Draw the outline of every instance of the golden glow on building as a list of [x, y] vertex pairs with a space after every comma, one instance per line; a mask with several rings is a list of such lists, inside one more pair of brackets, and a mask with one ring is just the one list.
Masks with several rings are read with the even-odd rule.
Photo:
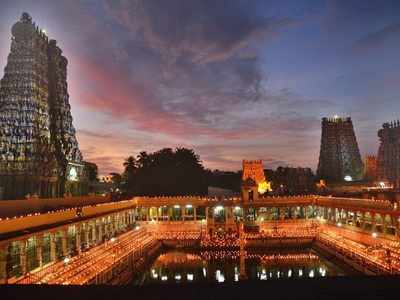
[[261, 194], [263, 194], [268, 191], [272, 191], [271, 184], [271, 182], [265, 181], [265, 180], [261, 182], [258, 185], [258, 192]]

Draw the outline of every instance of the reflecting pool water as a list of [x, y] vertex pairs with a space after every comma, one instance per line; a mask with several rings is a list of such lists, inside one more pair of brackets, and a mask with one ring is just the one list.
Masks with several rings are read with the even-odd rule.
[[[221, 282], [233, 282], [241, 280], [243, 275], [250, 280], [268, 280], [286, 278], [315, 278], [320, 277], [343, 276], [349, 274], [343, 268], [336, 265], [326, 259], [314, 250], [310, 250], [268, 253], [264, 252], [260, 253], [247, 253], [241, 264], [240, 259], [239, 252], [231, 251], [207, 251], [203, 252], [169, 251], [160, 254], [144, 273], [133, 281], [134, 284], [165, 283], [183, 283], [204, 281]], [[245, 267], [241, 271], [241, 265]]]

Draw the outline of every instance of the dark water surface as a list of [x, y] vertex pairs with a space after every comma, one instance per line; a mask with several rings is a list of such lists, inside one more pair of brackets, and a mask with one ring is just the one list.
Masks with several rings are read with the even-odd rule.
[[[241, 280], [240, 271], [240, 260], [238, 252], [209, 251], [201, 252], [195, 252], [180, 250], [170, 250], [162, 253], [151, 263], [146, 271], [140, 277], [133, 279], [133, 284], [138, 285], [145, 285], [151, 283], [182, 283], [206, 281], [209, 282], [233, 282]], [[310, 249], [309, 250], [264, 252], [249, 253], [249, 257], [244, 260], [245, 272], [245, 276], [250, 280], [273, 280], [285, 278], [312, 278], [342, 276], [349, 275], [349, 271], [329, 261], [314, 250]]]

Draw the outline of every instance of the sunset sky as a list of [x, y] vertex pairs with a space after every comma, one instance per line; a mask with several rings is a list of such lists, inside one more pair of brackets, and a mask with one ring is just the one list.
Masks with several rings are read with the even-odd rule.
[[362, 155], [376, 152], [378, 145], [377, 131], [384, 122], [400, 118], [400, 1], [339, 1], [197, 0], [30, 0], [0, 0], [0, 76], [2, 76], [10, 46], [10, 29], [24, 11], [28, 12], [36, 23], [52, 38], [57, 40], [69, 62], [68, 77], [70, 100], [78, 141], [85, 160], [98, 163], [100, 175], [122, 170], [123, 159], [129, 155], [136, 155], [141, 151], [154, 151], [164, 147], [183, 146], [193, 148], [200, 156], [206, 167], [213, 169], [240, 170], [242, 159], [263, 159], [266, 168], [275, 168], [280, 165], [317, 167], [320, 142], [320, 121], [323, 116], [339, 115], [352, 117]]

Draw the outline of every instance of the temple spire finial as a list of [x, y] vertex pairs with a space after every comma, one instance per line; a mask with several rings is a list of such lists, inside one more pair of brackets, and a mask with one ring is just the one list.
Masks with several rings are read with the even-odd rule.
[[27, 12], [23, 12], [21, 16], [21, 17], [20, 21], [26, 23], [30, 23], [32, 22], [32, 18]]

